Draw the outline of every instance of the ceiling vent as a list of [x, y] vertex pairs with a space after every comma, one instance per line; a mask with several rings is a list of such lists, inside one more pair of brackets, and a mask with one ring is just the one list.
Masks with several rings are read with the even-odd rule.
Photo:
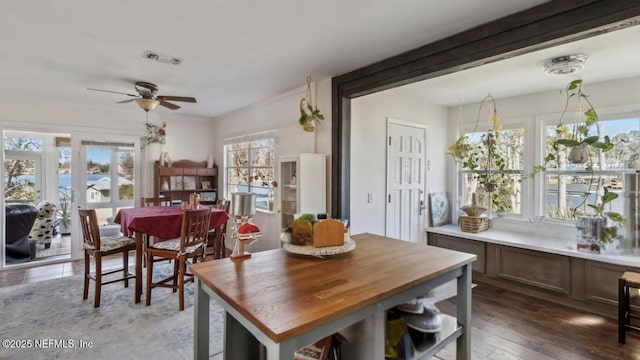
[[557, 75], [567, 75], [575, 73], [583, 69], [585, 65], [587, 59], [587, 55], [568, 55], [557, 57], [552, 59], [546, 63], [544, 68], [546, 74]]
[[157, 52], [147, 50], [143, 53], [143, 57], [147, 59], [156, 61], [162, 63], [175, 65], [179, 65], [183, 62], [183, 58], [174, 57], [161, 54]]

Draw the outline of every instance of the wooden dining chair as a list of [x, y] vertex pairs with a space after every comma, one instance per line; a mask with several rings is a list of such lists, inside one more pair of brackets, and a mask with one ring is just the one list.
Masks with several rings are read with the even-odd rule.
[[[146, 260], [147, 266], [146, 301], [146, 305], [149, 306], [151, 302], [151, 292], [154, 287], [167, 287], [179, 292], [179, 309], [184, 311], [184, 285], [188, 282], [193, 282], [193, 274], [189, 273], [187, 268], [189, 258], [193, 263], [197, 262], [198, 257], [203, 257], [206, 245], [211, 215], [211, 209], [207, 207], [203, 209], [193, 210], [184, 210], [180, 238], [155, 243], [149, 246], [145, 251], [147, 256]], [[154, 256], [163, 259], [170, 259], [174, 260], [174, 268], [173, 275], [154, 283], [153, 281], [153, 270]]]
[[172, 204], [172, 198], [170, 197], [142, 197], [141, 203], [142, 207], [157, 206], [171, 206]]
[[[159, 206], [172, 206], [172, 197], [142, 197], [141, 200], [142, 207]], [[151, 240], [151, 236], [144, 234], [144, 246], [145, 248], [149, 246]], [[146, 266], [146, 261], [144, 261], [144, 265]], [[158, 239], [154, 240], [155, 241]], [[146, 257], [146, 252], [145, 255]]]
[[[226, 257], [226, 247], [225, 242], [226, 234], [227, 228], [226, 230], [227, 220], [222, 225], [217, 228], [213, 230], [209, 231], [208, 240], [205, 255], [205, 260], [209, 256], [214, 259], [218, 259]], [[228, 214], [230, 207], [230, 200], [226, 199], [220, 199], [215, 206], [215, 207], [224, 211]]]
[[[90, 279], [95, 281], [95, 291], [94, 308], [100, 307], [101, 286], [115, 282], [124, 281], [124, 287], [128, 287], [128, 280], [136, 276], [128, 271], [128, 267], [129, 251], [135, 251], [136, 247], [135, 240], [127, 237], [107, 237], [101, 238], [95, 209], [79, 209], [80, 220], [84, 241], [83, 245], [85, 262], [83, 300], [88, 299], [89, 283]], [[102, 271], [102, 261], [103, 257], [118, 253], [122, 253], [123, 259], [123, 267], [105, 272]], [[103, 281], [103, 276], [115, 273], [122, 271], [122, 277], [108, 281]], [[90, 274], [90, 264], [92, 255], [95, 260], [95, 275]]]

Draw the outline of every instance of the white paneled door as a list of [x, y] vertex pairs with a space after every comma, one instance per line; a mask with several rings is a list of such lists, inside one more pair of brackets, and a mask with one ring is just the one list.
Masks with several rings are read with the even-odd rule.
[[416, 124], [388, 119], [387, 160], [387, 189], [386, 224], [386, 236], [416, 243], [424, 243], [425, 193], [425, 182], [426, 174], [425, 163], [426, 127]]

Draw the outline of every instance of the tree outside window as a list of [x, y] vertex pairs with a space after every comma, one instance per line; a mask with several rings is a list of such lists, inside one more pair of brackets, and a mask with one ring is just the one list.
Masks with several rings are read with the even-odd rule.
[[232, 143], [225, 146], [226, 156], [226, 182], [225, 187], [226, 197], [230, 197], [230, 194], [236, 192], [251, 192], [257, 194], [256, 203], [257, 208], [268, 210], [268, 198], [272, 183], [275, 179], [274, 138], [256, 140]]

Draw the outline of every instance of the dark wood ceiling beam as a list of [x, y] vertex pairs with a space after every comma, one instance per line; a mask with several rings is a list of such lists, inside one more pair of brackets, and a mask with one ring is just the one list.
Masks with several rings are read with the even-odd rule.
[[640, 0], [613, 1], [609, 0], [555, 0], [487, 23], [452, 36], [339, 76], [332, 79], [332, 138], [331, 213], [333, 217], [349, 218], [350, 197], [350, 99], [356, 97], [475, 66], [532, 51], [595, 35], [608, 30], [601, 27], [640, 16]]
[[[579, 7], [570, 9], [568, 4], [561, 6], [554, 6], [557, 2], [550, 2], [469, 30], [432, 44], [419, 48], [338, 77], [343, 93], [350, 96], [355, 97], [477, 66], [520, 54], [554, 46], [603, 32], [600, 28], [627, 18], [640, 16], [640, 1], [583, 1]], [[554, 13], [544, 16], [544, 10], [550, 10]], [[565, 0], [559, 3], [570, 3]]]

